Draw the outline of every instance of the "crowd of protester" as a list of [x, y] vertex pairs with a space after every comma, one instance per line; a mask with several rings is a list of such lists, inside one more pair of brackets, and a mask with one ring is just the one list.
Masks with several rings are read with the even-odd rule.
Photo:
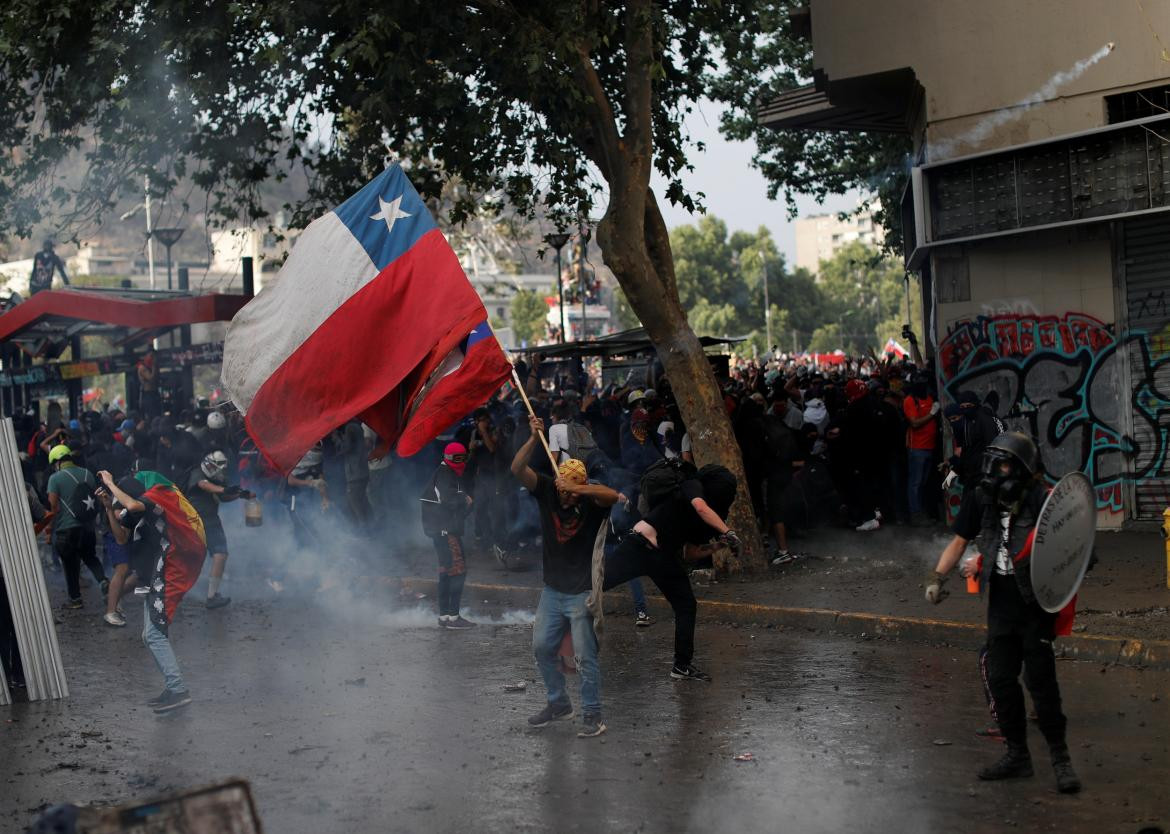
[[[384, 454], [378, 436], [356, 420], [338, 428], [309, 451], [287, 476], [272, 469], [250, 440], [237, 410], [200, 401], [173, 413], [163, 411], [156, 386], [145, 386], [139, 410], [95, 409], [69, 420], [57, 402], [14, 418], [32, 517], [49, 541], [45, 567], [63, 573], [68, 610], [85, 607], [83, 567], [101, 594], [102, 620], [111, 627], [124, 627], [123, 598], [151, 583], [151, 568], [135, 567], [100, 508], [78, 503], [137, 473], [150, 472], [182, 494], [200, 517], [208, 557], [206, 607], [213, 610], [231, 602], [223, 592], [229, 549], [219, 505], [242, 498], [271, 524], [288, 526], [298, 547], [321, 551], [341, 528], [376, 543], [370, 550], [388, 554], [417, 539], [419, 497], [424, 502], [422, 533], [436, 547], [440, 580], [440, 626], [470, 628], [459, 610], [468, 549], [491, 555], [505, 567], [515, 567], [540, 546], [543, 531], [539, 503], [512, 474], [513, 459], [531, 436], [528, 407], [514, 386], [506, 387], [412, 460]], [[747, 483], [740, 486], [751, 501], [759, 527], [771, 544], [771, 563], [782, 564], [800, 556], [790, 539], [801, 534], [808, 550], [816, 546], [808, 531], [827, 525], [851, 527], [863, 534], [886, 525], [931, 525], [941, 522], [947, 478], [969, 486], [978, 478], [981, 451], [1001, 430], [991, 404], [965, 392], [943, 410], [939, 405], [933, 369], [907, 358], [844, 359], [834, 367], [818, 368], [802, 357], [779, 355], [766, 361], [734, 360], [718, 382], [743, 458]], [[665, 470], [696, 472], [691, 440], [671, 387], [658, 364], [602, 386], [598, 368], [570, 362], [544, 362], [538, 355], [516, 367], [557, 466], [580, 460], [586, 481], [613, 489], [620, 497], [608, 516], [607, 554], [649, 513], [642, 492], [647, 478]], [[641, 581], [630, 581], [636, 625], [651, 625]], [[437, 518], [427, 524], [427, 496], [454, 496]], [[541, 476], [559, 477], [547, 457], [539, 454], [528, 465]], [[943, 425], [951, 433], [953, 456], [944, 460]]]

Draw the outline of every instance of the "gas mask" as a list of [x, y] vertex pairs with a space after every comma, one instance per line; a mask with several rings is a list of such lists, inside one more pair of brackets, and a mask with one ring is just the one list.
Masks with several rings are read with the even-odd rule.
[[1030, 476], [1023, 464], [1012, 455], [995, 448], [989, 448], [984, 452], [981, 465], [980, 487], [985, 495], [993, 500], [1001, 509], [1012, 509], [1021, 498]]

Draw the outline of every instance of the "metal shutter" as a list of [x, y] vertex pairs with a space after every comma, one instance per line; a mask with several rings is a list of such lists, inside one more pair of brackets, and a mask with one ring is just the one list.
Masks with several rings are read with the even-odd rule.
[[1164, 417], [1139, 409], [1137, 403], [1144, 389], [1157, 400], [1170, 399], [1170, 362], [1155, 370], [1154, 365], [1165, 353], [1165, 336], [1162, 332], [1170, 322], [1170, 213], [1124, 221], [1123, 252], [1128, 316], [1126, 326], [1131, 334], [1145, 333], [1147, 338], [1130, 340], [1127, 347], [1129, 370], [1133, 394], [1130, 399], [1134, 414], [1132, 436], [1138, 448], [1146, 450], [1162, 449], [1158, 464], [1150, 475], [1140, 476], [1134, 487], [1133, 517], [1142, 520], [1161, 520], [1163, 511], [1170, 503], [1170, 450], [1162, 448], [1170, 439], [1170, 425]]

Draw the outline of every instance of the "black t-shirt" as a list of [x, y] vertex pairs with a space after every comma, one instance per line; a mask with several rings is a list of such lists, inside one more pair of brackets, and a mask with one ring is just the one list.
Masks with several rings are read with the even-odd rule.
[[705, 499], [703, 484], [697, 479], [692, 478], [682, 482], [674, 496], [655, 507], [644, 519], [655, 529], [659, 548], [666, 553], [681, 554], [684, 544], [705, 544], [717, 536], [718, 532], [703, 520], [691, 504], [694, 498]]
[[952, 526], [952, 533], [968, 541], [977, 540], [982, 530], [982, 521], [984, 508], [980, 492], [976, 487], [964, 490], [956, 519]]
[[543, 571], [545, 584], [554, 590], [568, 594], [583, 593], [591, 588], [591, 568], [594, 544], [600, 527], [606, 520], [609, 510], [585, 498], [570, 508], [562, 507], [553, 478], [537, 473], [538, 484], [533, 494], [539, 504], [543, 538]]
[[198, 486], [200, 482], [207, 479], [200, 468], [196, 467], [190, 474], [187, 482], [182, 492], [202, 519], [210, 519], [218, 517], [219, 500], [216, 494], [210, 493]]
[[122, 525], [131, 531], [130, 540], [126, 546], [129, 553], [131, 568], [138, 576], [139, 584], [150, 583], [158, 569], [160, 560], [164, 554], [163, 538], [165, 527], [156, 511], [156, 505], [143, 495], [137, 499], [146, 507], [142, 513], [122, 512], [120, 520]]

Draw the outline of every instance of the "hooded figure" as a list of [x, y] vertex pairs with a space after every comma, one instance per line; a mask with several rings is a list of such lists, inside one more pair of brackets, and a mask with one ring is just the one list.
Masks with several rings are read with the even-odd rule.
[[462, 540], [467, 516], [472, 504], [472, 496], [465, 488], [463, 476], [466, 470], [468, 455], [467, 449], [461, 442], [452, 442], [445, 447], [442, 461], [420, 496], [423, 532], [432, 539], [438, 560], [438, 624], [440, 628], [458, 630], [473, 628], [474, 624], [460, 616], [460, 602], [466, 576], [466, 564]]

